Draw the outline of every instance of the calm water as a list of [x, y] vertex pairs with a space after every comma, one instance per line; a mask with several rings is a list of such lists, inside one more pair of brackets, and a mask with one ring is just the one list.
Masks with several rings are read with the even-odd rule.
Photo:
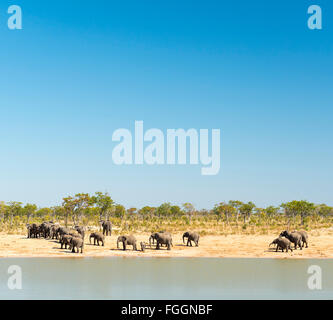
[[[209, 299], [333, 299], [333, 260], [296, 260], [240, 259], [171, 258], [118, 258], [55, 259], [0, 259], [0, 299]], [[7, 284], [9, 276], [7, 268], [12, 265], [19, 265], [22, 269], [22, 290], [9, 290]], [[317, 265], [321, 267], [322, 273], [322, 290], [309, 290], [307, 282], [310, 275], [307, 268], [312, 265]]]

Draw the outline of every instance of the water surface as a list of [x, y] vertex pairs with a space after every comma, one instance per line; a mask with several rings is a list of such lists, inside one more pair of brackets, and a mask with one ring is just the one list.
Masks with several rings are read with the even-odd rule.
[[[333, 299], [333, 260], [249, 259], [189, 258], [116, 258], [100, 258], [64, 259], [50, 258], [12, 259], [0, 259], [0, 299], [168, 299], [278, 299]], [[7, 284], [9, 276], [8, 267], [12, 265], [19, 265], [22, 269], [22, 290], [10, 290]], [[319, 265], [322, 271], [322, 290], [309, 290], [308, 285], [308, 268], [312, 265]]]

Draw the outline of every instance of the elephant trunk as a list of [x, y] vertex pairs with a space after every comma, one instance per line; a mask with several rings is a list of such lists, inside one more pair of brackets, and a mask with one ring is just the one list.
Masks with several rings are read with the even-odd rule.
[[271, 247], [271, 245], [274, 245], [274, 242], [273, 242], [268, 246]]
[[185, 245], [185, 233], [183, 236], [183, 242]]
[[119, 249], [119, 244], [120, 240], [118, 238], [117, 240], [117, 249]]
[[[154, 237], [150, 236], [149, 240], [149, 244], [151, 247], [151, 241], [153, 238]], [[154, 243], [154, 240], [153, 241]]]

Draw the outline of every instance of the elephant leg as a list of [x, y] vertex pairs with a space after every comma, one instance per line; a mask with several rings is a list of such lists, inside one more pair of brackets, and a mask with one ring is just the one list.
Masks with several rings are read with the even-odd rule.
[[127, 243], [123, 242], [123, 251], [126, 251], [126, 244]]
[[156, 250], [159, 250], [160, 249], [160, 245], [159, 241], [157, 241]]
[[167, 250], [171, 250], [171, 246], [169, 242], [167, 245]]

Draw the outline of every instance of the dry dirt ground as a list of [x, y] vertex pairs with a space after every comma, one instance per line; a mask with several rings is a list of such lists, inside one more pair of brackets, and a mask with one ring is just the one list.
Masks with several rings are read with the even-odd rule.
[[[129, 246], [127, 251], [118, 250], [116, 244], [117, 236], [107, 237], [105, 247], [89, 245], [89, 239], [86, 235], [84, 253], [82, 254], [73, 254], [69, 250], [61, 249], [57, 240], [33, 239], [28, 239], [23, 235], [12, 235], [0, 234], [0, 258], [41, 257], [109, 257], [115, 256], [130, 257], [200, 257], [243, 258], [333, 258], [333, 229], [325, 229], [309, 232], [309, 248], [286, 253], [278, 252], [277, 254], [274, 249], [267, 246], [277, 235], [240, 235], [218, 236], [205, 236], [200, 239], [199, 247], [186, 247], [182, 242], [181, 234], [177, 234], [173, 235], [173, 242], [174, 246], [171, 251], [167, 251], [164, 247], [160, 250], [155, 250], [155, 248], [147, 248], [146, 252], [134, 251]], [[136, 235], [139, 250], [141, 241], [148, 242], [149, 234]]]

